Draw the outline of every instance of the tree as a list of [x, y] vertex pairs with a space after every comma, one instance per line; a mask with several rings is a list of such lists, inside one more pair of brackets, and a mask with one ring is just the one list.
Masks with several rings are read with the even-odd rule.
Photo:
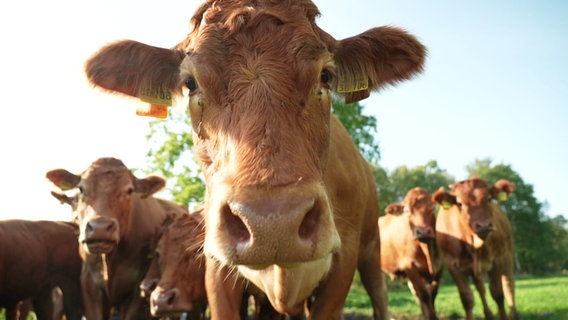
[[476, 175], [485, 180], [490, 186], [500, 179], [506, 179], [515, 184], [515, 190], [509, 197], [509, 201], [501, 203], [513, 226], [514, 240], [518, 263], [517, 267], [526, 272], [535, 274], [553, 271], [556, 267], [550, 262], [561, 253], [555, 244], [555, 230], [549, 220], [544, 213], [545, 205], [536, 199], [532, 185], [525, 183], [521, 176], [508, 165], [502, 164], [491, 165], [491, 159], [476, 160], [465, 168], [470, 175]]
[[167, 180], [166, 191], [175, 201], [188, 205], [191, 209], [202, 203], [204, 195], [204, 183], [201, 177], [200, 171], [193, 158], [193, 152], [192, 129], [189, 116], [185, 114], [171, 110], [169, 110], [169, 115], [167, 120], [163, 120], [157, 119], [150, 122], [150, 131], [147, 135], [147, 139], [151, 145], [146, 157], [147, 163], [145, 172], [158, 172]]
[[380, 152], [379, 147], [375, 140], [374, 135], [377, 131], [377, 121], [375, 117], [363, 114], [363, 106], [357, 102], [352, 104], [346, 104], [338, 98], [332, 98], [332, 111], [339, 119], [343, 124], [349, 133], [353, 141], [366, 160], [372, 163], [376, 163], [380, 158]]
[[423, 188], [428, 192], [432, 194], [441, 186], [445, 187], [454, 182], [454, 177], [447, 173], [446, 170], [440, 168], [434, 159], [424, 165], [411, 168], [403, 165], [396, 168], [390, 173], [384, 169], [377, 167], [373, 167], [373, 172], [378, 185], [380, 202], [379, 200], [380, 213], [384, 215], [384, 210], [390, 203], [398, 203], [402, 201], [409, 190], [415, 187], [419, 187]]

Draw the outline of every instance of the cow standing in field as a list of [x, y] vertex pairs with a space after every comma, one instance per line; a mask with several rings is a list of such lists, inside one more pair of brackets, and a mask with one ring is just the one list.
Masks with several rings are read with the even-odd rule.
[[80, 281], [81, 261], [78, 251], [77, 238], [78, 232], [77, 227], [70, 223], [65, 222], [47, 221], [7, 220], [0, 222], [0, 307], [6, 307], [6, 320], [18, 320], [20, 302], [31, 298], [34, 311], [39, 320], [53, 318], [54, 310], [54, 304], [52, 300], [52, 291], [57, 285], [64, 293], [63, 309], [68, 320], [81, 320], [82, 310]]
[[237, 319], [245, 287], [239, 279], [244, 277], [265, 292], [274, 308], [282, 314], [295, 315], [303, 312], [305, 300], [313, 294], [311, 319], [339, 319], [356, 269], [371, 299], [375, 319], [385, 319], [387, 314], [387, 296], [383, 273], [379, 270], [378, 202], [375, 181], [368, 165], [337, 118], [331, 114], [330, 96], [332, 90], [343, 96], [348, 104], [368, 97], [371, 91], [409, 79], [422, 70], [426, 49], [416, 38], [404, 31], [393, 27], [374, 28], [356, 36], [338, 41], [317, 26], [318, 9], [311, 1], [211, 0], [202, 4], [191, 19], [192, 29], [186, 38], [172, 49], [159, 48], [128, 40], [116, 42], [102, 48], [86, 62], [86, 73], [91, 83], [112, 92], [119, 92], [158, 104], [168, 105], [170, 96], [189, 95], [188, 108], [192, 123], [195, 153], [205, 177], [206, 187], [204, 211], [206, 230], [204, 250], [207, 257], [206, 280], [208, 299], [213, 319]]
[[499, 309], [499, 319], [507, 319], [504, 303], [504, 296], [508, 303], [510, 311], [510, 319], [518, 319], [514, 300], [513, 255], [513, 240], [511, 224], [505, 214], [494, 200], [505, 200], [514, 189], [514, 185], [506, 180], [500, 180], [492, 187], [488, 187], [487, 182], [476, 177], [453, 184], [450, 193], [445, 192], [442, 188], [433, 195], [433, 199], [440, 205], [436, 226], [438, 244], [445, 257], [447, 267], [458, 288], [461, 300], [466, 313], [466, 319], [473, 320], [474, 297], [468, 283], [467, 277], [472, 277], [475, 286], [482, 300], [485, 319], [494, 319], [486, 300], [484, 278], [486, 273], [489, 277], [489, 285], [491, 294]]
[[432, 200], [430, 194], [422, 188], [417, 187], [408, 191], [402, 203], [398, 204], [391, 204], [385, 208], [387, 215], [379, 217], [379, 223], [381, 246], [381, 269], [393, 278], [400, 277], [407, 278], [409, 288], [421, 306], [422, 313], [425, 319], [437, 319], [434, 302], [436, 297], [442, 272], [442, 262], [436, 242], [436, 235], [435, 226], [436, 222], [435, 211], [435, 204]]
[[69, 203], [73, 209], [74, 218], [79, 227], [79, 250], [84, 261], [81, 276], [81, 281], [85, 306], [85, 315], [88, 320], [109, 319], [112, 308], [118, 308], [121, 319], [150, 319], [149, 307], [140, 297], [139, 286], [148, 268], [150, 261], [149, 257], [152, 251], [151, 243], [167, 215], [188, 214], [187, 209], [177, 204], [151, 196], [165, 185], [164, 179], [154, 176], [138, 179], [120, 160], [113, 158], [101, 158], [93, 162], [80, 176], [63, 169], [58, 169], [47, 172], [47, 178], [62, 190], [77, 189], [79, 193], [71, 198], [63, 194], [53, 193], [59, 200]]

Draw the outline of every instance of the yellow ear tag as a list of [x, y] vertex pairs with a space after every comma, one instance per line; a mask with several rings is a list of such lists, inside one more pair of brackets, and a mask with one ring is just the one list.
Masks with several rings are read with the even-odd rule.
[[168, 111], [167, 107], [173, 105], [172, 95], [171, 90], [162, 88], [157, 89], [141, 89], [139, 92], [139, 97], [143, 104], [137, 107], [136, 114], [142, 116], [147, 116], [159, 118], [167, 118]]
[[360, 91], [365, 90], [369, 88], [368, 78], [364, 78], [366, 79], [360, 79], [353, 82], [339, 81], [337, 88], [337, 92], [340, 93], [347, 93]]
[[441, 204], [444, 209], [450, 209], [452, 206], [452, 204], [448, 201], [447, 200], [443, 200]]
[[148, 104], [142, 103], [137, 106], [136, 113], [136, 115], [141, 116], [146, 116], [151, 117], [160, 118], [162, 119], [167, 118], [168, 112], [168, 108], [167, 106], [152, 104]]
[[508, 199], [508, 194], [504, 191], [500, 191], [497, 195], [497, 200], [500, 202], [506, 202]]

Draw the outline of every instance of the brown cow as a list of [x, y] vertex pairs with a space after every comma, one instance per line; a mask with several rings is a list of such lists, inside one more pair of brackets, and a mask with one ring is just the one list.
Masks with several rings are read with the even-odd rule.
[[434, 306], [442, 270], [441, 258], [439, 254], [435, 236], [435, 204], [426, 190], [417, 187], [408, 191], [402, 203], [398, 204], [390, 204], [385, 210], [387, 214], [379, 218], [379, 224], [381, 244], [381, 268], [393, 278], [398, 277], [408, 278], [408, 286], [419, 302], [425, 319], [437, 319]]
[[85, 315], [88, 320], [106, 319], [110, 318], [111, 306], [120, 310], [121, 319], [141, 319], [150, 318], [148, 307], [140, 297], [139, 285], [145, 274], [150, 263], [151, 241], [160, 228], [163, 220], [170, 214], [187, 214], [187, 209], [177, 204], [150, 196], [165, 185], [164, 179], [154, 176], [141, 179], [136, 178], [120, 160], [112, 158], [100, 158], [94, 162], [79, 176], [62, 169], [51, 170], [46, 177], [62, 190], [78, 189], [79, 193], [72, 197], [53, 193], [56, 197], [72, 206], [75, 220], [79, 227], [79, 249], [84, 260], [81, 280], [85, 305]]
[[78, 231], [76, 226], [66, 222], [15, 220], [0, 221], [0, 306], [6, 307], [6, 319], [11, 320], [18, 319], [20, 301], [32, 298], [33, 309], [38, 319], [53, 319], [54, 309], [54, 304], [52, 300], [52, 292], [55, 287], [59, 287], [65, 295], [63, 309], [68, 320], [81, 320], [82, 309], [80, 281], [81, 261], [78, 251], [77, 239]]
[[376, 318], [386, 318], [386, 289], [383, 275], [379, 268], [378, 205], [375, 182], [370, 169], [339, 120], [331, 114], [330, 96], [332, 90], [344, 96], [347, 104], [369, 97], [370, 91], [408, 79], [422, 70], [426, 49], [416, 38], [404, 31], [393, 27], [375, 28], [353, 37], [338, 41], [318, 27], [315, 21], [320, 12], [311, 1], [211, 0], [201, 5], [191, 19], [192, 30], [184, 40], [172, 49], [163, 49], [128, 40], [111, 44], [101, 49], [86, 62], [86, 74], [92, 83], [105, 89], [165, 105], [170, 95], [180, 96], [186, 87], [189, 91], [189, 113], [191, 118], [196, 156], [205, 175], [206, 191], [204, 210], [206, 229], [204, 251], [207, 256], [206, 283], [212, 319], [237, 319], [244, 286], [234, 286], [234, 277], [245, 277], [266, 293], [276, 310], [291, 315], [302, 313], [305, 299], [314, 294], [311, 310], [314, 319], [339, 319], [356, 269], [360, 272], [363, 283], [370, 296]]
[[[156, 317], [171, 319], [185, 312], [187, 319], [205, 319], [205, 310], [207, 306], [207, 300], [205, 288], [205, 258], [203, 254], [203, 243], [204, 239], [203, 218], [201, 210], [188, 215], [179, 215], [172, 221], [168, 221], [164, 226], [156, 246], [154, 257], [145, 277], [140, 286], [141, 293], [150, 299], [151, 314]], [[278, 319], [282, 318], [275, 311], [262, 293], [251, 284], [247, 284], [247, 289], [241, 310], [241, 319], [248, 319], [248, 295], [254, 296], [254, 319]]]
[[504, 297], [506, 298], [510, 309], [510, 319], [518, 319], [514, 300], [513, 255], [513, 241], [511, 224], [499, 205], [492, 200], [504, 200], [514, 189], [514, 185], [506, 180], [500, 180], [492, 187], [488, 187], [487, 183], [477, 177], [452, 184], [450, 193], [445, 192], [442, 188], [433, 195], [434, 201], [441, 205], [438, 213], [436, 227], [438, 244], [445, 257], [446, 263], [449, 271], [457, 285], [461, 300], [466, 313], [466, 319], [473, 319], [474, 298], [466, 277], [471, 276], [482, 300], [485, 319], [493, 319], [491, 311], [488, 306], [485, 295], [484, 276], [488, 274], [490, 281], [489, 285], [491, 294], [499, 307], [499, 319], [507, 319], [504, 304]]
[[204, 319], [207, 302], [205, 287], [205, 258], [202, 253], [204, 232], [200, 211], [192, 214], [178, 216], [170, 225], [165, 228], [155, 250], [155, 259], [159, 267], [159, 280], [150, 296], [151, 315], [158, 317], [177, 315], [186, 311], [189, 319]]

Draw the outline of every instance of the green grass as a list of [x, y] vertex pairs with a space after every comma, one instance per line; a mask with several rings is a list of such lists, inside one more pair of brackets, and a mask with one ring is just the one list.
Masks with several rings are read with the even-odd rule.
[[[521, 319], [531, 319], [564, 320], [568, 319], [568, 275], [560, 276], [528, 277], [516, 279], [516, 299], [517, 309], [520, 314]], [[391, 283], [389, 280], [389, 310], [396, 319], [419, 319], [421, 314], [420, 309], [405, 283], [397, 282]], [[452, 282], [445, 280], [440, 287], [436, 303], [437, 314], [442, 319], [458, 319], [463, 318], [464, 314], [456, 287]], [[349, 319], [353, 318], [362, 319], [372, 315], [368, 297], [358, 278], [356, 276], [345, 306], [345, 312], [350, 315]], [[483, 312], [479, 297], [473, 287], [475, 299], [474, 313], [476, 318], [482, 319]], [[497, 315], [497, 308], [487, 289], [488, 302], [494, 314]], [[0, 320], [5, 320], [3, 309], [0, 313]]]
[[[516, 301], [517, 309], [522, 319], [533, 319], [564, 320], [568, 319], [568, 276], [555, 276], [520, 278], [516, 279]], [[421, 314], [420, 308], [405, 283], [396, 282], [389, 284], [389, 310], [396, 319], [412, 319], [419, 318]], [[448, 280], [441, 284], [435, 304], [438, 316], [442, 319], [458, 319], [464, 317], [464, 313], [456, 286]], [[356, 278], [347, 300], [345, 309], [349, 314], [370, 316], [372, 312], [367, 295], [358, 278]], [[475, 301], [474, 316], [483, 319], [483, 311], [479, 297], [473, 286]], [[497, 316], [497, 307], [487, 289], [487, 297], [489, 305], [495, 316]]]

